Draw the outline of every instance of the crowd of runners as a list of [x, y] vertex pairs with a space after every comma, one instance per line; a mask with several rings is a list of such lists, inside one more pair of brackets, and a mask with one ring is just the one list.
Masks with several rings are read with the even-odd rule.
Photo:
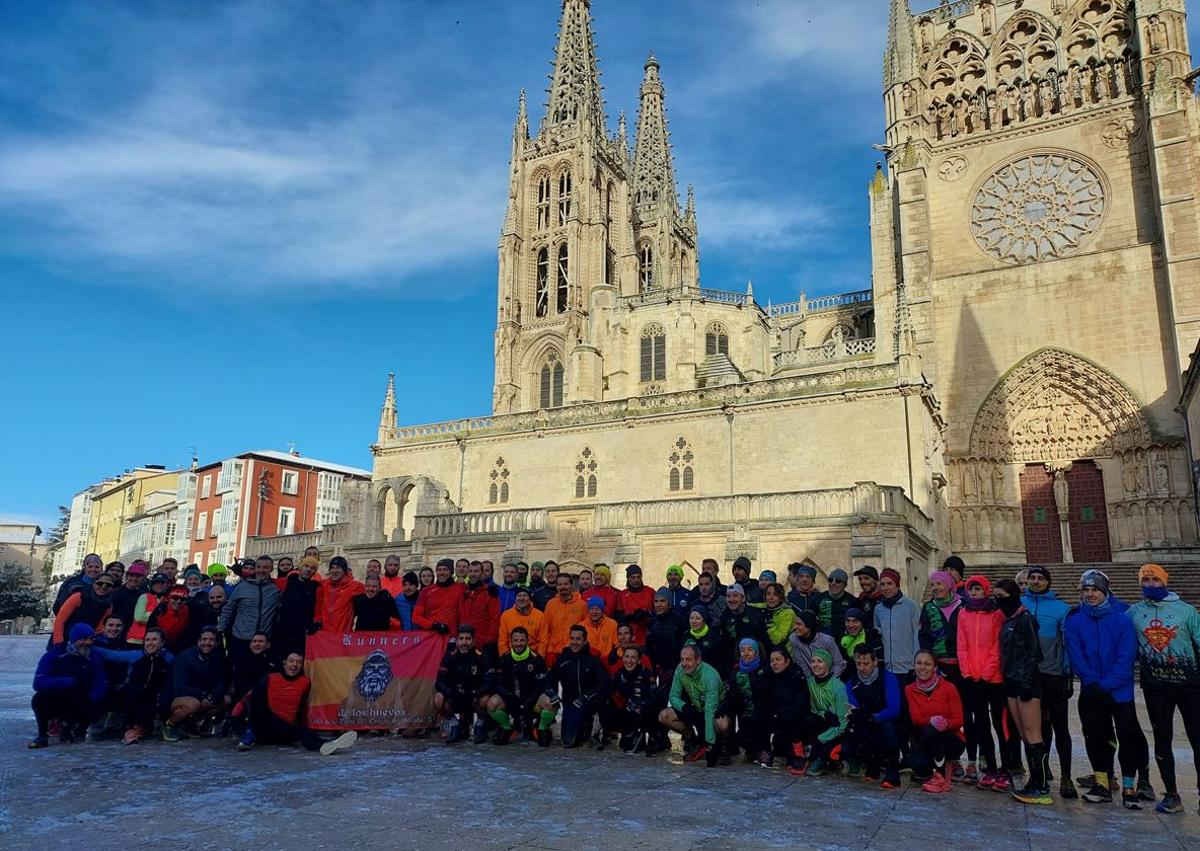
[[[1143, 598], [1129, 605], [1112, 595], [1106, 573], [1093, 569], [1055, 584], [1049, 569], [1035, 566], [993, 584], [953, 556], [927, 578], [923, 601], [906, 595], [898, 571], [864, 566], [849, 574], [831, 569], [819, 591], [817, 569], [802, 563], [752, 576], [750, 560], [738, 558], [726, 583], [716, 560], [705, 560], [692, 588], [680, 566], [668, 567], [664, 587], [648, 588], [638, 564], [626, 567], [621, 589], [605, 564], [567, 574], [554, 561], [508, 564], [445, 558], [434, 567], [401, 574], [399, 557], [368, 561], [361, 582], [341, 555], [329, 560], [321, 576], [319, 551], [311, 547], [299, 561], [261, 557], [235, 565], [188, 566], [108, 563], [91, 554], [58, 591], [51, 644], [37, 666], [32, 703], [38, 730], [28, 747], [117, 736], [128, 745], [155, 734], [172, 743], [186, 737], [232, 735], [239, 750], [295, 743], [328, 754], [354, 743], [353, 731], [328, 740], [304, 725], [309, 681], [303, 672], [306, 637], [317, 632], [423, 630], [439, 634], [447, 645], [433, 692], [438, 727], [403, 733], [500, 746], [521, 740], [653, 756], [672, 750], [672, 731], [680, 737], [684, 761], [718, 767], [740, 760], [810, 778], [841, 773], [890, 790], [902, 787], [903, 774], [928, 794], [947, 794], [957, 784], [1009, 794], [1025, 804], [1050, 804], [1058, 798], [1183, 812], [1172, 750], [1177, 711], [1195, 756], [1200, 734], [1200, 613], [1170, 590], [1167, 569], [1148, 563], [1138, 573]], [[1135, 703], [1135, 667], [1153, 737], [1161, 799], [1151, 785], [1148, 745]], [[1074, 778], [1071, 730], [1078, 723], [1091, 772]]]

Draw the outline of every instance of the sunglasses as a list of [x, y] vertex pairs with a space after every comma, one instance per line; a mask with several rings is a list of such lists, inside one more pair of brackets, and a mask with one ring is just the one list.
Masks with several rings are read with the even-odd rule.
[[106, 587], [111, 588], [115, 587], [113, 582], [98, 582], [100, 581], [94, 583], [95, 587]]

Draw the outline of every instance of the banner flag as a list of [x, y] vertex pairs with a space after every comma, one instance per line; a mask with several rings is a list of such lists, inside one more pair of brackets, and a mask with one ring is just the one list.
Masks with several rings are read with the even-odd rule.
[[436, 726], [433, 698], [436, 675], [447, 643], [438, 633], [424, 631], [335, 633], [322, 631], [308, 637], [306, 647], [305, 673], [311, 679], [307, 723], [313, 730], [426, 728]]

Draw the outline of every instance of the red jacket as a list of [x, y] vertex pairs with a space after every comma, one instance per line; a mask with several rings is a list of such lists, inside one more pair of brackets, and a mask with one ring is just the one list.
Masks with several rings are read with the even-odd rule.
[[945, 717], [949, 725], [947, 729], [954, 732], [959, 738], [965, 740], [963, 728], [964, 718], [960, 696], [955, 686], [943, 677], [930, 694], [926, 695], [912, 682], [905, 687], [905, 695], [912, 723], [915, 728], [920, 729], [927, 725], [932, 717], [939, 715]]
[[452, 581], [444, 586], [435, 583], [426, 587], [420, 591], [417, 602], [413, 608], [412, 618], [414, 626], [427, 630], [432, 629], [434, 623], [444, 623], [449, 629], [449, 635], [453, 636], [458, 630], [460, 604], [466, 589], [466, 585]]
[[[634, 643], [640, 646], [644, 646], [646, 638], [646, 627], [649, 623], [653, 612], [654, 591], [649, 587], [644, 585], [637, 591], [633, 591], [627, 588], [620, 591], [618, 595], [617, 612], [616, 618], [619, 622], [628, 624], [632, 627]], [[645, 616], [638, 615], [635, 620], [634, 612], [644, 612]]]
[[380, 579], [382, 589], [394, 598], [403, 592], [403, 575], [398, 573], [395, 577], [389, 577], [385, 574], [381, 574]]
[[1005, 619], [1000, 610], [976, 610], [965, 605], [959, 608], [957, 634], [957, 653], [961, 674], [964, 678], [997, 684], [1002, 683], [1000, 648], [1000, 631]]
[[497, 642], [499, 629], [499, 596], [495, 586], [482, 582], [477, 586], [466, 585], [462, 594], [458, 611], [458, 626], [470, 624], [476, 631], [476, 646], [482, 648]]
[[618, 602], [618, 592], [610, 585], [606, 585], [602, 588], [594, 586], [585, 593], [581, 595], [586, 603], [590, 603], [591, 597], [600, 597], [605, 604], [604, 615], [615, 619], [615, 614]]
[[317, 596], [315, 620], [320, 622], [322, 631], [341, 632], [351, 632], [353, 620], [353, 598], [365, 591], [364, 584], [348, 575], [337, 585], [330, 578], [323, 581]]
[[295, 724], [301, 708], [310, 688], [310, 679], [302, 674], [290, 679], [277, 671], [267, 676], [267, 703], [272, 713], [286, 723]]

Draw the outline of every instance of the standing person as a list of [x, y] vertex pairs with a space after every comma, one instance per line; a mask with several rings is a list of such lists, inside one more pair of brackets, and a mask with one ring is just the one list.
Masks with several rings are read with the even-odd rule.
[[1082, 796], [1084, 800], [1093, 803], [1111, 802], [1113, 793], [1108, 785], [1113, 771], [1114, 748], [1111, 739], [1115, 730], [1122, 776], [1122, 804], [1129, 809], [1141, 809], [1136, 776], [1148, 767], [1148, 746], [1135, 714], [1133, 665], [1138, 652], [1138, 641], [1133, 622], [1117, 604], [1111, 593], [1107, 575], [1095, 569], [1084, 572], [1080, 580], [1081, 602], [1066, 619], [1064, 631], [1070, 668], [1080, 677], [1081, 687], [1078, 709], [1086, 748], [1094, 775], [1093, 785]]
[[453, 581], [462, 584], [467, 582], [470, 560], [463, 558], [459, 558], [453, 565]]
[[720, 563], [715, 559], [710, 557], [702, 559], [701, 566], [701, 572], [707, 572], [711, 574], [714, 581], [716, 592], [721, 596], [725, 595], [726, 586], [720, 580]]
[[353, 617], [352, 630], [356, 632], [399, 630], [401, 625], [394, 598], [382, 589], [382, 581], [380, 575], [368, 575], [363, 583], [364, 591], [354, 597], [352, 603]]
[[1072, 742], [1069, 724], [1069, 704], [1074, 692], [1074, 680], [1066, 660], [1064, 624], [1071, 607], [1057, 597], [1051, 588], [1052, 578], [1050, 571], [1042, 566], [1031, 566], [1027, 573], [1027, 587], [1020, 600], [1037, 621], [1039, 641], [1042, 653], [1041, 669], [1042, 689], [1042, 739], [1048, 749], [1053, 742], [1059, 758], [1060, 796], [1064, 800], [1078, 798], [1078, 793], [1072, 778]]
[[869, 618], [868, 623], [873, 623], [873, 613], [882, 596], [878, 586], [880, 574], [876, 568], [870, 565], [866, 565], [854, 571], [853, 575], [856, 579], [859, 587], [858, 606]]
[[407, 571], [402, 578], [401, 592], [395, 596], [395, 602], [398, 615], [401, 622], [401, 630], [410, 631], [416, 629], [412, 619], [412, 614], [419, 597], [419, 579], [418, 574], [412, 571]]
[[631, 627], [634, 644], [644, 645], [646, 641], [646, 630], [652, 614], [655, 592], [643, 583], [643, 570], [638, 564], [631, 564], [626, 567], [626, 587], [617, 593], [618, 599], [615, 618], [621, 623], [627, 624]]
[[881, 597], [873, 613], [875, 627], [879, 632], [883, 643], [886, 668], [897, 677], [902, 686], [911, 681], [914, 657], [919, 647], [919, 637], [921, 614], [919, 605], [901, 591], [901, 579], [899, 573], [891, 568], [886, 568], [880, 573], [879, 586]]
[[944, 561], [942, 570], [951, 574], [956, 584], [956, 591], [965, 601], [967, 597], [966, 583], [964, 577], [966, 574], [966, 567], [964, 562], [958, 555], [950, 555]]
[[740, 556], [734, 561], [732, 569], [733, 582], [742, 586], [746, 597], [746, 602], [750, 605], [761, 605], [763, 601], [762, 596], [762, 590], [751, 575], [752, 564], [750, 559], [744, 556]]
[[858, 600], [847, 591], [848, 577], [846, 571], [838, 568], [831, 571], [828, 576], [829, 589], [820, 598], [817, 609], [819, 628], [833, 637], [835, 643], [839, 642], [845, 633], [845, 613], [858, 605]]
[[940, 674], [956, 684], [961, 680], [957, 655], [957, 635], [958, 621], [962, 600], [957, 594], [953, 577], [945, 571], [934, 571], [929, 579], [930, 600], [923, 604], [921, 611], [919, 642], [921, 648], [932, 652], [938, 664]]
[[[545, 564], [540, 561], [534, 561], [531, 565], [527, 565], [523, 562], [518, 563], [518, 575], [520, 583], [527, 586], [532, 592], [546, 585], [544, 576]], [[521, 570], [522, 565], [524, 565], [524, 575], [522, 575]]]
[[617, 622], [606, 615], [606, 603], [600, 596], [594, 595], [587, 602], [588, 609], [586, 619], [581, 623], [587, 632], [589, 645], [602, 661], [617, 645]]
[[225, 564], [214, 563], [209, 565], [206, 571], [213, 585], [227, 586], [228, 568]]
[[765, 620], [763, 610], [749, 605], [746, 591], [740, 583], [736, 582], [727, 587], [727, 606], [719, 625], [720, 631], [723, 635], [727, 648], [739, 648], [743, 639], [753, 639], [760, 648], [766, 643]]
[[147, 628], [157, 628], [164, 634], [168, 651], [177, 656], [188, 648], [188, 641], [191, 610], [188, 606], [188, 592], [184, 586], [174, 586], [148, 617]]
[[882, 770], [881, 786], [885, 789], [900, 789], [899, 767], [901, 703], [901, 688], [895, 675], [880, 666], [870, 648], [860, 644], [854, 651], [855, 673], [847, 684], [848, 700], [851, 707], [850, 723], [844, 750], [848, 755], [850, 777], [858, 777], [863, 770], [868, 781], [878, 781]]
[[381, 577], [381, 584], [382, 590], [394, 599], [402, 590], [403, 579], [400, 572], [401, 563], [397, 555], [392, 554], [387, 556], [385, 560]]
[[718, 588], [716, 577], [712, 573], [702, 572], [698, 577], [696, 593], [692, 599], [691, 611], [700, 606], [706, 610], [705, 619], [709, 624], [715, 625], [720, 623], [721, 616], [727, 606], [727, 600], [722, 589]]
[[528, 588], [518, 587], [514, 606], [500, 615], [498, 642], [498, 651], [501, 658], [511, 650], [510, 637], [513, 630], [519, 628], [525, 632], [527, 646], [535, 653], [544, 660], [548, 654], [549, 643], [544, 614], [532, 605], [532, 598]]
[[1158, 812], [1171, 814], [1184, 811], [1177, 784], [1173, 747], [1175, 714], [1178, 709], [1200, 777], [1200, 613], [1169, 589], [1169, 573], [1158, 564], [1145, 564], [1138, 570], [1143, 599], [1129, 609], [1128, 616], [1133, 624], [1138, 644], [1140, 679], [1153, 734], [1155, 759], [1165, 787], [1163, 797], [1156, 807]]
[[708, 610], [702, 605], [698, 604], [693, 607], [688, 620], [689, 629], [685, 636], [685, 644], [694, 644], [699, 648], [701, 655], [709, 665], [722, 672], [726, 671], [725, 648], [724, 638], [720, 631], [710, 626], [706, 619]]
[[34, 676], [32, 706], [37, 725], [37, 735], [27, 746], [32, 749], [47, 748], [49, 723], [57, 719], [61, 724], [60, 742], [67, 743], [83, 737], [89, 724], [99, 715], [101, 703], [108, 689], [104, 666], [99, 656], [91, 653], [96, 630], [87, 623], [75, 623], [69, 630], [64, 640], [53, 645], [40, 659]]
[[817, 648], [812, 653], [810, 664], [811, 673], [808, 680], [810, 716], [806, 740], [806, 749], [809, 759], [807, 770], [808, 776], [823, 776], [833, 763], [840, 763], [835, 755], [840, 755], [840, 746], [847, 729], [849, 720], [849, 705], [845, 684], [834, 674], [833, 663], [838, 657], [823, 648]]
[[273, 643], [278, 658], [284, 659], [291, 653], [304, 655], [307, 636], [315, 631], [314, 626], [318, 604], [323, 589], [315, 577], [319, 562], [312, 556], [304, 556], [301, 561], [298, 569], [287, 576], [283, 590], [280, 596]]
[[120, 585], [112, 593], [112, 614], [121, 618], [123, 626], [121, 639], [126, 640], [133, 625], [137, 602], [145, 590], [148, 571], [148, 566], [144, 560], [138, 559], [130, 564]]
[[490, 660], [496, 658], [500, 615], [497, 586], [484, 581], [482, 563], [475, 560], [469, 564], [467, 580], [460, 594], [458, 621], [459, 625], [470, 624], [475, 630], [475, 644]]
[[[967, 760], [963, 782], [977, 784], [982, 788], [992, 789], [1000, 782], [1002, 792], [1011, 789], [1011, 780], [1007, 773], [997, 770], [996, 747], [1000, 748], [1002, 755], [1007, 753], [1004, 716], [1006, 710], [1000, 652], [1000, 632], [1005, 619], [991, 596], [991, 583], [982, 575], [973, 575], [966, 582], [967, 598], [958, 618], [957, 653], [962, 680], [960, 689], [964, 708]], [[983, 762], [982, 771], [977, 764], [977, 758]]]
[[322, 584], [316, 613], [314, 617], [319, 630], [344, 633], [351, 632], [353, 617], [353, 599], [365, 590], [363, 583], [353, 578], [347, 560], [341, 556], [334, 556], [328, 563], [327, 578]]
[[374, 576], [381, 576], [382, 572], [382, 567], [381, 562], [377, 559], [373, 558], [369, 559], [365, 567], [365, 577]]
[[772, 754], [785, 757], [788, 770], [794, 777], [806, 774], [807, 760], [804, 744], [806, 726], [809, 721], [810, 709], [808, 683], [805, 674], [795, 665], [787, 651], [782, 648], [774, 648], [769, 655], [770, 673], [767, 680], [768, 727], [772, 740]]
[[795, 609], [786, 604], [785, 590], [780, 583], [772, 583], [766, 589], [764, 595], [764, 619], [767, 641], [767, 649], [785, 648], [792, 632], [796, 615]]
[[559, 568], [558, 564], [552, 560], [545, 562], [544, 569], [544, 584], [533, 590], [531, 597], [534, 606], [544, 612], [549, 602], [557, 595]]
[[[536, 704], [540, 712], [556, 711], [561, 702], [563, 714], [560, 730], [560, 737], [563, 748], [574, 748], [589, 740], [595, 715], [603, 704], [608, 684], [608, 677], [599, 658], [588, 645], [586, 628], [577, 624], [570, 628], [568, 644], [559, 653], [546, 678], [544, 692]], [[549, 744], [548, 729], [539, 730], [538, 742], [544, 746]], [[560, 575], [559, 580], [568, 579], [565, 575]]]
[[611, 570], [606, 564], [599, 563], [593, 566], [593, 586], [587, 594], [587, 599], [598, 596], [604, 601], [605, 605], [604, 611], [612, 616], [617, 612], [618, 593], [612, 586], [611, 581], [612, 577]]
[[522, 587], [518, 580], [518, 574], [516, 565], [511, 563], [504, 563], [501, 568], [502, 576], [502, 582], [496, 586], [500, 616], [515, 605], [517, 591]]
[[230, 636], [230, 654], [233, 661], [246, 654], [251, 640], [258, 632], [270, 637], [273, 633], [281, 595], [272, 578], [274, 565], [271, 557], [263, 555], [255, 559], [255, 577], [241, 580], [235, 587], [220, 615], [219, 631]]
[[414, 625], [419, 629], [431, 630], [452, 639], [456, 636], [459, 624], [460, 605], [466, 584], [456, 583], [453, 574], [455, 562], [447, 557], [438, 561], [435, 571], [436, 583], [421, 590], [412, 616]]
[[662, 725], [684, 736], [684, 762], [695, 762], [705, 758], [708, 767], [715, 767], [719, 759], [716, 719], [726, 697], [726, 686], [715, 668], [703, 661], [700, 650], [695, 644], [687, 643], [681, 650], [679, 663], [672, 679], [667, 707], [660, 712], [658, 721]]
[[1002, 672], [1009, 716], [1025, 746], [1029, 769], [1028, 782], [1022, 790], [1013, 789], [1012, 793], [1021, 803], [1047, 805], [1052, 803], [1048, 785], [1049, 762], [1048, 747], [1042, 740], [1041, 669], [1042, 657], [1037, 622], [1021, 602], [1021, 589], [1014, 580], [998, 580], [993, 592], [998, 608], [1005, 618], [1000, 635]]
[[576, 589], [585, 600], [589, 599], [594, 583], [594, 575], [592, 570], [588, 568], [582, 568], [578, 574], [576, 584]]
[[530, 568], [529, 564], [523, 561], [519, 561], [516, 566], [517, 568], [518, 584], [529, 587], [530, 583]]
[[[489, 680], [484, 690], [488, 695], [486, 707], [489, 715], [498, 726], [493, 742], [497, 745], [506, 745], [524, 732], [532, 738], [536, 702], [543, 692], [546, 669], [544, 658], [530, 646], [530, 635], [524, 626], [517, 625], [507, 632], [501, 634], [501, 650], [498, 663], [488, 676]], [[524, 606], [533, 610], [527, 589], [521, 588]]]
[[815, 584], [817, 572], [815, 568], [809, 565], [798, 563], [793, 563], [788, 566], [788, 576], [792, 589], [787, 595], [787, 603], [798, 612], [811, 611], [819, 615], [820, 606], [824, 595], [816, 589]]
[[570, 632], [572, 627], [583, 624], [588, 612], [588, 606], [573, 589], [570, 576], [566, 574], [558, 574], [556, 579], [557, 595], [547, 603], [544, 613], [548, 645], [547, 659], [549, 667], [553, 669], [557, 657], [570, 642]]
[[788, 644], [788, 653], [805, 677], [812, 676], [811, 661], [813, 653], [818, 649], [822, 649], [829, 653], [834, 676], [840, 677], [846, 665], [841, 656], [838, 646], [830, 635], [819, 631], [816, 613], [811, 610], [806, 610], [799, 613], [794, 622], [793, 631]]
[[910, 760], [913, 766], [913, 779], [926, 778], [921, 787], [926, 792], [940, 794], [950, 791], [954, 766], [964, 750], [965, 742], [963, 709], [958, 691], [950, 681], [942, 676], [934, 652], [923, 648], [916, 656], [914, 662], [914, 681], [905, 687], [905, 694], [911, 726]]
[[191, 597], [186, 601], [189, 611], [185, 642], [192, 646], [198, 639], [201, 627], [219, 624], [220, 615], [228, 601], [227, 592], [225, 586], [213, 585], [206, 591]]
[[680, 565], [670, 565], [666, 571], [666, 585], [661, 589], [669, 594], [669, 601], [673, 609], [685, 619], [690, 612], [695, 595], [694, 591], [683, 586], [684, 572]]
[[276, 581], [277, 585], [282, 591], [283, 582], [289, 574], [295, 570], [293, 557], [285, 555], [278, 558], [276, 565]]
[[133, 645], [141, 644], [147, 628], [149, 618], [159, 604], [162, 596], [166, 589], [167, 577], [163, 574], [156, 574], [150, 578], [145, 591], [139, 596], [135, 605], [132, 622], [126, 637], [127, 642]]
[[90, 584], [81, 584], [64, 602], [57, 612], [54, 622], [50, 644], [58, 644], [64, 642], [73, 626], [81, 623], [90, 626], [94, 632], [102, 629], [105, 621], [112, 612], [113, 592], [116, 584], [114, 578], [106, 573], [100, 573]]
[[670, 676], [685, 640], [688, 629], [688, 623], [672, 605], [670, 591], [664, 588], [655, 593], [652, 616], [647, 630], [645, 649], [657, 674], [664, 681]]
[[52, 607], [52, 614], [56, 615], [66, 601], [71, 595], [88, 586], [104, 571], [104, 564], [102, 559], [98, 554], [90, 553], [84, 557], [79, 573], [63, 581], [58, 590], [55, 601]]

